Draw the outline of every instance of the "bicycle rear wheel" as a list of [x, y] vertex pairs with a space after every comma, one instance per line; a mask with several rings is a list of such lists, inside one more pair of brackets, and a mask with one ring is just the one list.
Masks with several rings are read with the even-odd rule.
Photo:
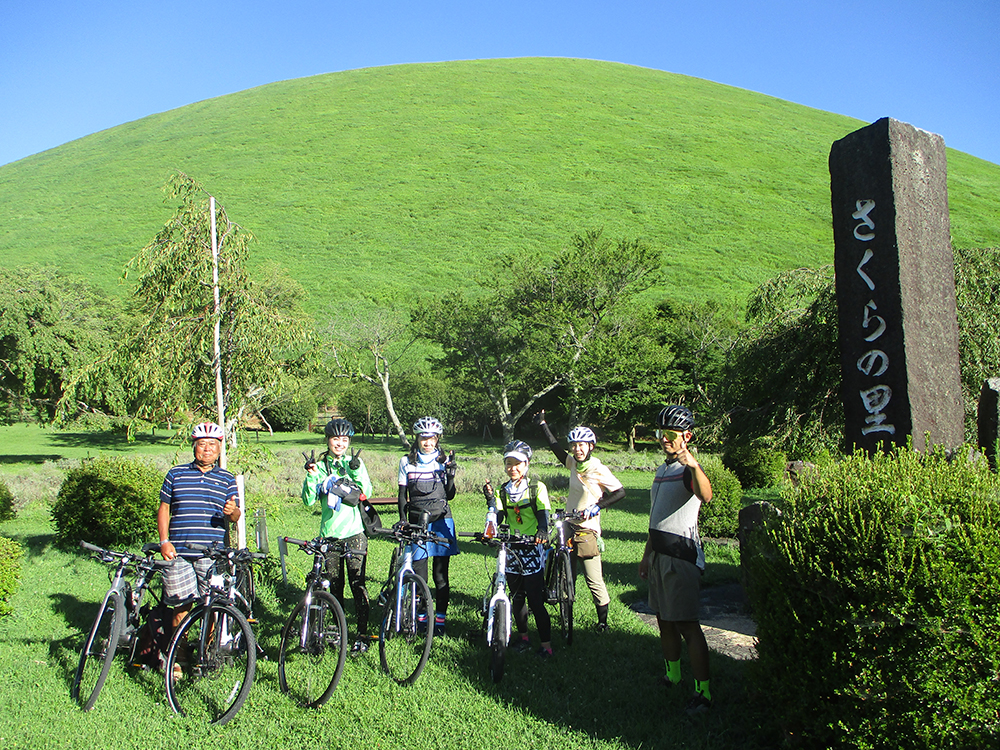
[[305, 608], [305, 599], [299, 602], [293, 611], [282, 633], [278, 662], [279, 688], [298, 703], [310, 707], [319, 707], [328, 700], [334, 691], [342, 674], [347, 654], [347, 625], [343, 610], [336, 598], [325, 592], [314, 592], [309, 608]]
[[558, 602], [561, 630], [566, 645], [571, 645], [573, 638], [573, 604], [575, 597], [575, 582], [572, 572], [571, 560], [568, 554], [560, 557], [556, 573], [557, 579]]
[[[379, 646], [381, 664], [386, 673], [399, 684], [411, 684], [418, 678], [428, 659], [432, 643], [434, 622], [433, 605], [429, 588], [424, 580], [415, 574], [408, 574], [402, 579], [401, 614], [398, 620], [395, 609], [396, 593], [394, 589], [387, 605], [380, 629]], [[418, 614], [424, 615], [423, 623], [418, 621]]]
[[490, 674], [494, 683], [498, 683], [503, 679], [507, 641], [509, 633], [509, 613], [507, 601], [498, 601], [494, 607], [492, 632], [490, 648]]
[[207, 607], [197, 606], [180, 624], [171, 642], [166, 663], [166, 689], [168, 701], [175, 712], [187, 717], [220, 725], [232, 719], [246, 699], [253, 681], [256, 662], [256, 640], [243, 614], [229, 605], [214, 604]]
[[93, 707], [105, 682], [118, 647], [120, 634], [124, 625], [125, 615], [124, 598], [117, 592], [111, 592], [103, 602], [85, 641], [71, 688], [71, 697], [81, 703], [83, 710], [88, 711]]

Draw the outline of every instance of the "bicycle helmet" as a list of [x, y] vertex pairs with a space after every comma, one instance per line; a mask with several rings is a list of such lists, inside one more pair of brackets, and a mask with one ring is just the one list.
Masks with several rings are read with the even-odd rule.
[[529, 445], [522, 441], [518, 440], [513, 440], [504, 447], [504, 459], [511, 457], [526, 463], [530, 461], [533, 452]]
[[432, 417], [422, 417], [415, 422], [413, 426], [413, 431], [415, 435], [435, 435], [439, 436], [443, 434], [443, 427], [440, 421]]
[[211, 438], [223, 441], [225, 436], [223, 430], [217, 423], [205, 422], [196, 425], [193, 430], [191, 436], [191, 440], [194, 441], [204, 438]]
[[694, 426], [694, 417], [692, 412], [687, 408], [681, 405], [668, 405], [659, 412], [656, 421], [657, 426], [660, 428], [683, 431], [690, 431]]
[[356, 433], [352, 423], [344, 418], [333, 418], [325, 425], [324, 432], [326, 437], [344, 436], [351, 437]]
[[568, 438], [567, 437], [569, 443], [578, 442], [596, 444], [596, 435], [590, 428], [583, 426], [578, 426], [569, 431]]

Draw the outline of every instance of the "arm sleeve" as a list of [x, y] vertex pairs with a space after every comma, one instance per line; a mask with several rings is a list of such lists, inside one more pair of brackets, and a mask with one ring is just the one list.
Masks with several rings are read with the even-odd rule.
[[560, 463], [565, 467], [568, 457], [568, 452], [559, 446], [558, 442], [548, 426], [547, 422], [542, 422], [541, 427], [550, 448]]
[[349, 477], [360, 486], [362, 491], [366, 497], [373, 497], [374, 489], [367, 470], [366, 466], [362, 460], [358, 470], [352, 470], [349, 467], [347, 471]]
[[399, 488], [397, 501], [399, 517], [400, 520], [405, 520], [405, 509], [407, 502], [407, 494], [405, 485], [400, 485]]
[[625, 497], [626, 492], [623, 486], [611, 492], [605, 491], [601, 499], [597, 504], [599, 508], [603, 509], [618, 502]]

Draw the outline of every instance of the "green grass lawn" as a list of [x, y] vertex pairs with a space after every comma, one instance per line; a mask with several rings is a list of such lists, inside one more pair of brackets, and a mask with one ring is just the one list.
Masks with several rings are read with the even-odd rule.
[[[49, 263], [115, 293], [123, 264], [154, 236], [172, 212], [159, 191], [172, 171], [181, 170], [206, 184], [237, 222], [256, 234], [253, 261], [276, 260], [307, 288], [309, 311], [324, 315], [348, 287], [353, 295], [384, 297], [407, 303], [418, 294], [466, 288], [503, 253], [519, 250], [550, 258], [575, 235], [602, 226], [609, 237], [641, 237], [663, 253], [663, 271], [650, 295], [741, 301], [750, 289], [783, 270], [832, 262], [828, 156], [832, 143], [866, 123], [721, 84], [645, 68], [593, 60], [522, 58], [387, 66], [278, 82], [142, 118], [0, 167], [0, 201], [9, 220], [0, 225], [0, 264]], [[951, 231], [959, 247], [1000, 245], [999, 191], [1000, 167], [956, 151], [948, 152]]]
[[[757, 726], [742, 663], [717, 654], [712, 661], [715, 707], [710, 715], [691, 719], [681, 710], [690, 690], [690, 673], [685, 659], [686, 687], [670, 695], [653, 684], [663, 668], [656, 633], [629, 609], [630, 604], [645, 597], [645, 584], [636, 576], [647, 524], [649, 472], [624, 470], [619, 475], [628, 490], [627, 498], [604, 514], [605, 539], [604, 570], [612, 601], [609, 634], [594, 632], [595, 611], [580, 581], [576, 641], [568, 649], [554, 634], [555, 657], [546, 663], [529, 654], [510, 654], [504, 681], [495, 686], [488, 677], [486, 648], [477, 632], [480, 600], [491, 578], [493, 556], [468, 541], [451, 566], [452, 601], [448, 637], [436, 640], [427, 668], [414, 687], [401, 688], [380, 672], [377, 649], [349, 662], [334, 697], [319, 712], [295, 707], [278, 689], [275, 661], [281, 626], [300, 594], [311, 559], [293, 549], [288, 559], [289, 582], [282, 585], [276, 559], [278, 535], [311, 538], [319, 526], [319, 513], [303, 507], [297, 497], [302, 465], [288, 466], [287, 492], [266, 497], [271, 558], [264, 566], [256, 631], [269, 658], [260, 663], [248, 702], [228, 726], [217, 728], [200, 727], [172, 714], [163, 695], [162, 675], [125, 669], [116, 663], [94, 710], [83, 714], [68, 695], [82, 639], [108, 583], [105, 567], [73, 551], [54, 549], [46, 502], [38, 499], [22, 507], [17, 518], [0, 526], [0, 534], [18, 539], [26, 549], [21, 586], [13, 601], [14, 614], [0, 622], [0, 678], [3, 682], [4, 710], [0, 714], [0, 747], [129, 748], [147, 745], [246, 748], [364, 747], [449, 748], [571, 746], [589, 748], [752, 748], [773, 746], [773, 736]], [[478, 492], [463, 491], [453, 504], [459, 529], [480, 530], [485, 510]], [[730, 549], [710, 547], [706, 581], [729, 582], [738, 576], [737, 560]], [[385, 574], [392, 545], [373, 539], [369, 561], [369, 590], [376, 592]], [[464, 461], [460, 473], [500, 475], [500, 460], [484, 448], [482, 458]], [[391, 465], [399, 451], [368, 446], [365, 455], [372, 465]], [[290, 465], [298, 445], [274, 454]], [[353, 606], [347, 602], [348, 622], [354, 622]], [[549, 465], [542, 472], [555, 474], [559, 469]], [[320, 442], [305, 434], [305, 444]]]

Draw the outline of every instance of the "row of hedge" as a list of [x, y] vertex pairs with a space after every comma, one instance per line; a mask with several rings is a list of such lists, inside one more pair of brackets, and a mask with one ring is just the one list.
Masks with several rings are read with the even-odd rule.
[[[20, 577], [20, 562], [23, 552], [21, 546], [13, 540], [0, 536], [0, 618], [11, 613], [10, 600], [17, 588]], [[0, 480], [0, 523], [13, 518], [15, 514], [14, 497], [5, 483]]]
[[782, 515], [774, 514], [752, 538], [745, 557], [750, 577], [750, 599], [757, 625], [758, 657], [751, 670], [761, 696], [791, 743], [804, 747], [986, 748], [1000, 746], [1000, 483], [984, 459], [964, 450], [951, 459], [942, 450], [924, 454], [899, 449], [890, 455], [855, 455], [807, 473], [797, 488], [786, 488]]

